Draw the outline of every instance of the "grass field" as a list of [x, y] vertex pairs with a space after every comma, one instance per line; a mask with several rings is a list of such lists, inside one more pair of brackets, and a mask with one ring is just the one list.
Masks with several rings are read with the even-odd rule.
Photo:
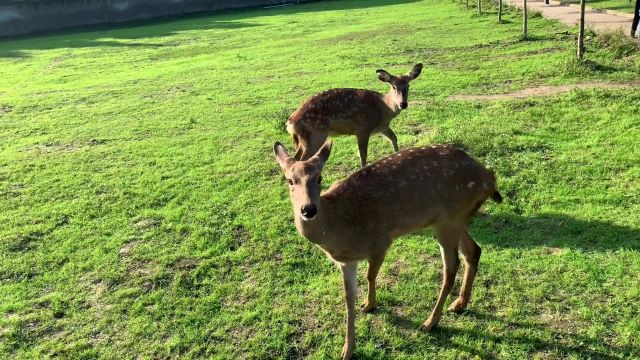
[[[613, 10], [633, 14], [635, 7], [635, 0], [631, 1], [632, 0], [587, 0], [586, 5], [593, 8], [598, 9], [604, 9]], [[565, 2], [577, 4], [581, 4], [579, 0], [572, 0], [564, 1], [564, 0], [560, 2]]]
[[[487, 205], [470, 230], [484, 251], [470, 309], [463, 315], [445, 314], [437, 330], [427, 335], [418, 329], [435, 303], [441, 277], [439, 249], [430, 231], [400, 239], [394, 245], [381, 272], [378, 311], [357, 317], [357, 358], [615, 359], [640, 357], [640, 147], [640, 89], [578, 90], [548, 98], [486, 102], [450, 101], [449, 95], [499, 93], [541, 85], [602, 81], [619, 82], [640, 78], [640, 56], [598, 46], [592, 39], [584, 65], [574, 62], [573, 30], [538, 17], [530, 21], [531, 41], [519, 40], [519, 15], [507, 13], [505, 24], [496, 24], [495, 14], [478, 15], [452, 2], [385, 0], [320, 2], [277, 9], [227, 13], [0, 42], [0, 358], [198, 358], [233, 359], [337, 358], [342, 345], [344, 313], [339, 270], [319, 251], [296, 233], [285, 183], [270, 151], [275, 140], [291, 144], [282, 124], [304, 98], [330, 87], [360, 87], [387, 91], [374, 75], [377, 68], [406, 73], [415, 62], [424, 62], [425, 70], [412, 85], [411, 104], [393, 123], [401, 147], [446, 142], [458, 144], [496, 171], [506, 203]], [[337, 138], [324, 174], [326, 185], [344, 177], [359, 167], [354, 138]], [[389, 143], [380, 136], [372, 137], [369, 160], [377, 160], [391, 151]], [[361, 275], [360, 297], [366, 289]]]

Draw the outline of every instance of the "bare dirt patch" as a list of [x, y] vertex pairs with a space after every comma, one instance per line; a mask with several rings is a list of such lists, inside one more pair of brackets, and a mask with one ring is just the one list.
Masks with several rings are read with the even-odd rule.
[[70, 56], [69, 54], [65, 54], [65, 55], [60, 56], [53, 59], [51, 63], [45, 68], [48, 70], [52, 70], [59, 67], [63, 64], [66, 59], [70, 58]]
[[567, 252], [566, 250], [561, 248], [555, 247], [548, 247], [546, 250], [547, 254], [552, 255], [561, 255]]
[[152, 229], [157, 227], [163, 222], [159, 219], [155, 218], [143, 218], [136, 222], [135, 225], [136, 228], [143, 231]]
[[54, 142], [39, 144], [33, 146], [28, 149], [35, 149], [39, 153], [69, 153], [83, 149], [105, 144], [107, 141], [102, 139], [98, 139], [92, 138], [85, 142], [62, 143]]
[[141, 241], [137, 240], [136, 240], [129, 242], [122, 246], [118, 253], [121, 257], [125, 257], [129, 256], [131, 252]]
[[7, 105], [0, 105], [0, 114], [4, 114], [9, 113], [13, 111], [13, 106]]
[[191, 270], [196, 268], [200, 262], [199, 260], [190, 258], [183, 258], [179, 260], [175, 263], [175, 268], [179, 270], [186, 271]]
[[523, 99], [533, 97], [542, 97], [556, 95], [578, 89], [589, 89], [593, 88], [600, 89], [630, 89], [635, 88], [640, 85], [640, 81], [634, 81], [627, 83], [616, 83], [590, 82], [568, 85], [546, 86], [541, 86], [523, 89], [514, 92], [499, 94], [475, 95], [477, 94], [465, 95], [453, 95], [448, 98], [449, 100], [458, 101], [490, 101], [516, 99]]
[[104, 297], [107, 293], [109, 289], [107, 284], [102, 281], [87, 283], [88, 304], [95, 312], [95, 319], [101, 319], [105, 312], [111, 308], [111, 305], [104, 302]]

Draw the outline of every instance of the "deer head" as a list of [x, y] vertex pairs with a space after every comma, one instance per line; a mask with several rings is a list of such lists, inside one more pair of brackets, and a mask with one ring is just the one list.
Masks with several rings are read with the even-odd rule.
[[330, 154], [332, 145], [329, 139], [314, 156], [305, 161], [297, 161], [290, 156], [282, 144], [279, 142], [274, 143], [274, 152], [277, 161], [280, 166], [289, 185], [290, 196], [294, 210], [296, 216], [300, 216], [305, 221], [310, 221], [314, 220], [319, 210], [318, 206], [320, 198], [322, 177], [321, 174], [322, 169]]
[[420, 63], [415, 65], [407, 75], [394, 76], [384, 70], [380, 69], [376, 71], [379, 79], [384, 82], [388, 83], [392, 88], [388, 96], [392, 96], [395, 104], [401, 109], [406, 109], [408, 105], [408, 101], [409, 83], [420, 75], [423, 65]]

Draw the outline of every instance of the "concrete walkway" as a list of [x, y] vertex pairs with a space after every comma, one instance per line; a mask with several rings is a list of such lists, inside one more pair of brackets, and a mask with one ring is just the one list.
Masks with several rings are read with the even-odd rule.
[[[585, 18], [586, 26], [591, 28], [598, 32], [604, 32], [622, 29], [625, 34], [629, 35], [630, 33], [633, 15], [617, 12], [589, 9], [585, 9]], [[580, 16], [580, 7], [573, 5], [563, 5], [556, 1], [550, 1], [550, 5], [545, 5], [543, 1], [527, 1], [529, 11], [539, 11], [545, 18], [557, 20], [565, 24], [572, 26], [578, 24]], [[523, 0], [506, 0], [506, 3], [523, 8]]]

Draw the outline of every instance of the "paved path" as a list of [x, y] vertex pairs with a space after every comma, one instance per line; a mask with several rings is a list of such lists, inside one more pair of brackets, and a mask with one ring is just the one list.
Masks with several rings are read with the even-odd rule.
[[[633, 15], [623, 13], [598, 10], [587, 9], [585, 12], [586, 26], [593, 29], [597, 32], [621, 29], [627, 36], [630, 32]], [[543, 1], [527, 1], [528, 10], [541, 12], [545, 18], [557, 20], [563, 23], [571, 26], [575, 25], [579, 22], [580, 14], [580, 10], [579, 6], [569, 5], [562, 5], [558, 2], [552, 0], [549, 5], [545, 5]], [[522, 7], [524, 0], [505, 0], [509, 4]]]

